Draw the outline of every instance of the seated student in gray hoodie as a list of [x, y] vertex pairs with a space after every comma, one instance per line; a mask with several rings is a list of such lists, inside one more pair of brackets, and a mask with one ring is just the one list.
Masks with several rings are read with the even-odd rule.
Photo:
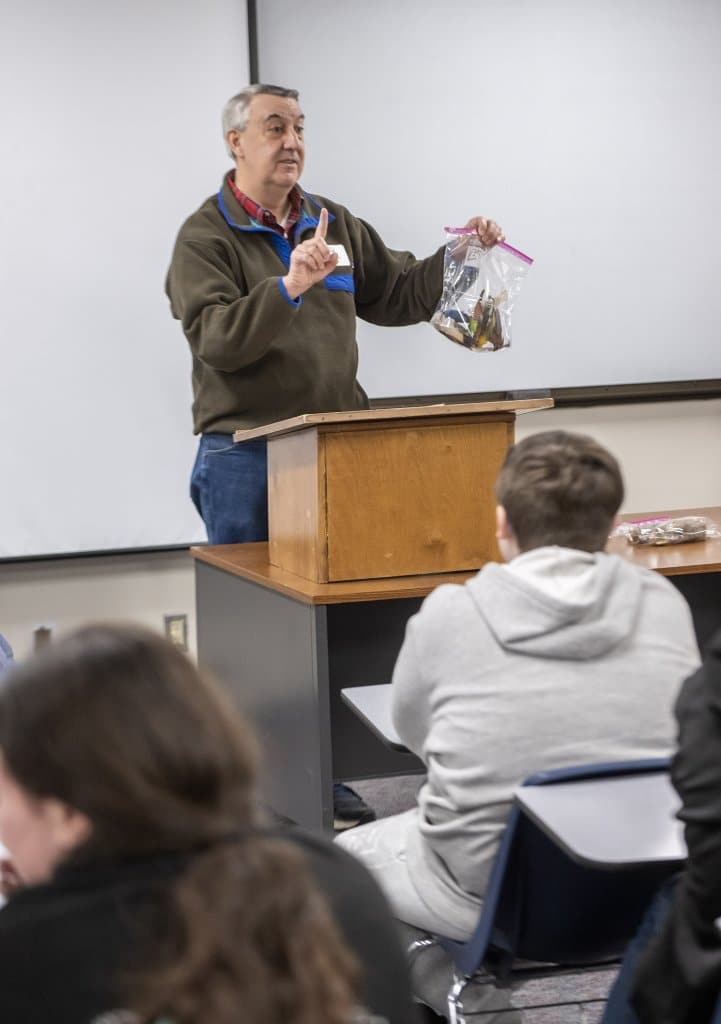
[[624, 494], [621, 473], [615, 458], [590, 437], [554, 431], [531, 436], [510, 449], [497, 481], [497, 540], [507, 564], [490, 563], [464, 585], [443, 585], [434, 591], [410, 620], [393, 675], [393, 721], [402, 740], [426, 764], [427, 776], [414, 809], [349, 831], [336, 840], [363, 860], [384, 887], [399, 920], [456, 939], [467, 939], [477, 923], [481, 901], [517, 784], [536, 771], [593, 762], [670, 755], [674, 745], [673, 704], [682, 681], [700, 662], [689, 608], [680, 593], [659, 574], [638, 568], [603, 550]]

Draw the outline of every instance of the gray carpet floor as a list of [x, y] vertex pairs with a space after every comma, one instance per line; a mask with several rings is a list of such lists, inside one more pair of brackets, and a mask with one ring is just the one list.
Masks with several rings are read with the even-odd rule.
[[[597, 1024], [602, 1014], [606, 996], [616, 974], [614, 969], [555, 976], [551, 979], [529, 981], [513, 991], [509, 1000], [501, 995], [499, 1003], [496, 989], [489, 994], [486, 987], [476, 986], [468, 990], [463, 1002], [469, 1020], [488, 1024]], [[356, 781], [349, 784], [375, 809], [378, 817], [399, 813], [414, 806], [418, 790], [423, 781], [423, 775], [409, 775]], [[414, 974], [414, 984], [422, 985], [424, 976], [431, 974], [428, 962], [418, 961]], [[431, 1001], [435, 1002], [439, 996], [433, 992]]]

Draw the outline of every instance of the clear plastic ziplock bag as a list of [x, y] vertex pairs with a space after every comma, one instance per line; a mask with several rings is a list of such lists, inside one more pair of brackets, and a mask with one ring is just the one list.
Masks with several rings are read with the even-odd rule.
[[455, 342], [475, 351], [494, 351], [511, 346], [511, 316], [513, 304], [533, 260], [528, 256], [503, 241], [488, 249], [482, 246], [475, 228], [460, 228], [446, 227], [447, 242], [445, 252], [443, 293], [430, 322], [440, 332]]
[[621, 523], [610, 536], [624, 536], [630, 544], [638, 545], [663, 546], [718, 538], [721, 534], [716, 524], [706, 516], [690, 516], [665, 517]]

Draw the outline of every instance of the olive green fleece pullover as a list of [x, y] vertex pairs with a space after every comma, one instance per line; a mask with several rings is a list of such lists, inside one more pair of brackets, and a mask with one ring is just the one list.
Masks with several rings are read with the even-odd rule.
[[402, 326], [430, 319], [441, 293], [443, 266], [443, 248], [427, 259], [417, 261], [411, 253], [389, 250], [374, 229], [331, 200], [303, 193], [302, 217], [296, 230], [296, 243], [314, 233], [322, 206], [329, 210], [328, 244], [343, 244], [353, 267], [339, 265], [332, 274], [292, 302], [279, 281], [289, 269], [290, 244], [278, 234], [253, 224], [224, 181], [220, 193], [207, 200], [183, 225], [176, 241], [166, 285], [173, 315], [180, 320], [193, 354], [194, 432], [230, 432], [310, 412], [365, 409], [369, 400], [356, 380], [358, 353], [355, 334], [355, 316], [377, 325]]

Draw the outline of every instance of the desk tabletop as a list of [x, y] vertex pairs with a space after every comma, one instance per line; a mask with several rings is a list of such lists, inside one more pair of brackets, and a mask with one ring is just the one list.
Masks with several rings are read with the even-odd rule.
[[[462, 572], [411, 576], [323, 584], [310, 581], [270, 564], [267, 542], [193, 547], [190, 552], [195, 559], [289, 596], [306, 604], [321, 605], [420, 597], [425, 597], [438, 586], [445, 583], [463, 583], [475, 574], [475, 570]], [[620, 555], [634, 564], [648, 568], [669, 576], [699, 573], [721, 572], [721, 538], [664, 547], [633, 546], [620, 536], [609, 540], [607, 550]], [[620, 518], [625, 521], [684, 515], [705, 515], [721, 527], [721, 507], [712, 507], [626, 514]]]
[[345, 688], [340, 691], [341, 697], [380, 740], [392, 749], [408, 752], [408, 748], [400, 738], [392, 721], [391, 712], [391, 683], [385, 684], [373, 684]]
[[665, 771], [611, 778], [590, 779], [553, 785], [518, 787], [514, 795], [516, 801], [530, 818], [574, 859], [584, 864], [617, 868], [653, 861], [682, 860], [687, 856], [682, 824], [675, 818], [680, 802]]
[[[634, 564], [657, 571], [667, 576], [721, 571], [721, 537], [675, 545], [657, 546], [632, 545], [623, 536], [610, 539], [606, 550], [620, 555]], [[625, 522], [666, 517], [674, 517], [690, 515], [708, 517], [721, 531], [721, 507], [700, 508], [665, 510], [647, 513], [625, 514], [619, 518]]]

